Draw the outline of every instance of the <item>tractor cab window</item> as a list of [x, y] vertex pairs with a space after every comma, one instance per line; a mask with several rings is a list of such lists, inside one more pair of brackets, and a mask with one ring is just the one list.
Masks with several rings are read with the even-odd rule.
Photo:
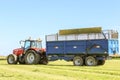
[[34, 40], [31, 44], [31, 47], [34, 48], [41, 48], [41, 42], [35, 41]]
[[25, 48], [26, 49], [30, 48], [30, 41], [25, 41], [24, 49]]
[[36, 42], [37, 48], [42, 48], [42, 46], [41, 42], [37, 42], [37, 44]]

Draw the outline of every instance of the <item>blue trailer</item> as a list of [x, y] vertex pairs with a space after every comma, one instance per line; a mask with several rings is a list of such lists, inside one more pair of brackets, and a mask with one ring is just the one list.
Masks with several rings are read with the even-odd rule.
[[98, 33], [90, 33], [74, 34], [64, 35], [56, 34], [50, 35], [46, 35], [46, 54], [48, 58], [49, 61], [62, 60], [62, 59], [68, 61], [73, 61], [73, 64], [76, 66], [80, 66], [84, 65], [91, 66], [100, 65], [104, 65], [105, 61], [106, 60], [108, 56], [113, 55], [119, 53], [119, 49], [118, 36], [118, 32], [113, 30], [108, 30]]

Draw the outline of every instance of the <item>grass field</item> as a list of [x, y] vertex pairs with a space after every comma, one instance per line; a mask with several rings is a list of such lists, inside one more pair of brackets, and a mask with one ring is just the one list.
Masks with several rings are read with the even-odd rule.
[[0, 80], [120, 80], [120, 60], [107, 60], [105, 65], [101, 66], [96, 66], [92, 67], [84, 66], [79, 67], [77, 66], [73, 66], [72, 62], [58, 61], [53, 62], [49, 62], [49, 64], [47, 65], [8, 65], [6, 61], [7, 60], [0, 60]]

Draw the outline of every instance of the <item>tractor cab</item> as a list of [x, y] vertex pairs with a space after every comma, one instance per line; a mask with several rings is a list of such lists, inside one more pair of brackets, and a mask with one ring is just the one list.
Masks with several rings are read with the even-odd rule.
[[20, 41], [21, 47], [22, 48], [25, 50], [32, 48], [33, 49], [42, 49], [42, 45], [41, 40], [27, 40], [23, 41]]

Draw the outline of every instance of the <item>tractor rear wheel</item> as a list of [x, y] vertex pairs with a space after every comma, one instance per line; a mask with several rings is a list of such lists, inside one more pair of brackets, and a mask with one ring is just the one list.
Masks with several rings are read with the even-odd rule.
[[30, 50], [26, 52], [25, 55], [25, 63], [28, 64], [38, 64], [40, 60], [40, 55], [35, 52], [34, 50]]
[[7, 58], [7, 63], [10, 64], [17, 64], [17, 60], [18, 62], [17, 57], [15, 54], [9, 54]]

